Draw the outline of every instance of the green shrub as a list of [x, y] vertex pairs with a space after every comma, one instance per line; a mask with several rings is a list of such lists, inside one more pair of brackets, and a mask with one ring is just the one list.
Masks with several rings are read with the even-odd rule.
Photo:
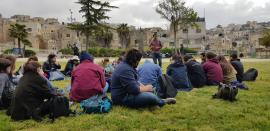
[[27, 50], [26, 48], [25, 53], [25, 57], [35, 56], [36, 54], [37, 53], [32, 50]]
[[63, 48], [65, 49], [61, 49], [57, 52], [60, 52], [65, 55], [73, 55], [73, 50], [70, 48]]
[[161, 53], [166, 54], [167, 53], [171, 54], [173, 51], [173, 49], [169, 48], [163, 48], [162, 50], [161, 48]]
[[190, 48], [184, 48], [184, 52], [187, 53], [197, 53], [197, 51]]
[[89, 47], [88, 52], [95, 57], [99, 57], [99, 49], [97, 48], [90, 48]]
[[12, 50], [14, 49], [8, 49], [3, 52], [5, 54], [12, 54]]

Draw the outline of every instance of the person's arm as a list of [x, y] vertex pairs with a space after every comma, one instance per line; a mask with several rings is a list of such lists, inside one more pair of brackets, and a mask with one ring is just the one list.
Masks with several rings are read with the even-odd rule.
[[140, 87], [140, 92], [152, 92], [153, 90], [153, 86], [151, 85], [146, 85], [140, 84], [139, 89]]
[[[0, 81], [0, 102], [2, 101], [2, 97], [3, 91], [5, 87], [6, 83], [6, 82], [1, 76]], [[2, 103], [0, 103], [0, 104], [1, 104]]]
[[101, 83], [102, 89], [105, 87], [106, 83], [105, 74], [103, 70], [101, 70], [98, 72], [100, 76], [101, 81], [100, 79]]
[[126, 88], [126, 89], [129, 94], [133, 94], [136, 95], [140, 93], [140, 85], [135, 78], [135, 75], [133, 71], [131, 70], [127, 70], [129, 71], [126, 71], [121, 74], [120, 74], [119, 78], [120, 77], [121, 86], [125, 88]]
[[46, 63], [44, 63], [42, 68], [45, 73], [49, 73], [50, 72], [50, 68], [48, 63], [44, 62]]
[[167, 69], [166, 74], [170, 76], [171, 74], [171, 69], [170, 64]]
[[58, 63], [56, 64], [55, 65], [56, 69], [61, 69], [61, 65]]

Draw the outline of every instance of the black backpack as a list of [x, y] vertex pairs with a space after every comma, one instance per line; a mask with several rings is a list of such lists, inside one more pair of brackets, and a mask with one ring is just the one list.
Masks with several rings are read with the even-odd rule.
[[56, 117], [57, 118], [63, 116], [67, 117], [68, 116], [71, 114], [73, 114], [75, 113], [71, 111], [69, 107], [69, 101], [67, 97], [61, 96], [56, 96], [58, 97], [54, 97], [49, 100], [50, 105], [49, 110], [50, 110], [49, 117], [52, 121], [53, 123]]
[[256, 79], [258, 75], [258, 70], [254, 68], [252, 68], [248, 70], [244, 73], [243, 80], [244, 81], [256, 81]]
[[218, 92], [217, 93], [213, 95], [213, 98], [226, 100], [231, 101], [231, 102], [236, 100], [236, 97], [238, 93], [238, 88], [235, 86], [223, 84], [221, 83], [218, 88]]
[[158, 78], [159, 86], [160, 84], [160, 89], [157, 93], [157, 95], [161, 98], [165, 99], [168, 98], [172, 98], [176, 97], [176, 96], [178, 92], [176, 88], [175, 89], [172, 83], [172, 80], [168, 75], [164, 74], [162, 76]]

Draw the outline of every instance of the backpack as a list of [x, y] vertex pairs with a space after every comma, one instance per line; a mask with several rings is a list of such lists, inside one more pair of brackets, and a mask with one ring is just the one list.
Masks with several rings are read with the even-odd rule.
[[258, 75], [258, 70], [254, 68], [252, 68], [250, 69], [244, 73], [243, 80], [244, 81], [256, 81], [256, 79]]
[[238, 88], [236, 86], [228, 85], [221, 83], [218, 88], [218, 92], [214, 95], [213, 94], [213, 98], [226, 100], [231, 101], [231, 102], [236, 100], [236, 97], [238, 93]]
[[53, 121], [54, 121], [56, 117], [57, 118], [62, 116], [66, 116], [66, 117], [70, 115], [71, 114], [75, 114], [70, 110], [69, 105], [69, 101], [67, 97], [61, 96], [57, 96], [55, 97], [50, 99], [49, 102], [50, 103], [49, 108], [49, 118]]
[[159, 82], [160, 89], [157, 93], [157, 95], [161, 98], [165, 99], [168, 98], [172, 98], [176, 97], [176, 96], [178, 92], [176, 88], [175, 89], [172, 83], [172, 80], [168, 75], [164, 74], [158, 78], [158, 82]]
[[107, 96], [103, 95], [98, 95], [94, 96], [89, 98], [90, 99], [85, 100], [80, 103], [80, 106], [83, 110], [83, 112], [88, 114], [95, 113], [107, 113], [111, 110], [112, 106], [112, 102]]

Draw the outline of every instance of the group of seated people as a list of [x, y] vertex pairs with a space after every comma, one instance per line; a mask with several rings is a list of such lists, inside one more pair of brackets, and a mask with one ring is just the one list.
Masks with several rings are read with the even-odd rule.
[[[172, 98], [162, 99], [157, 96], [155, 92], [159, 91], [159, 84], [158, 79], [162, 74], [162, 70], [160, 66], [152, 63], [150, 60], [146, 60], [143, 64], [139, 66], [141, 60], [143, 55], [138, 49], [131, 49], [124, 55], [110, 65], [109, 59], [104, 59], [100, 65], [94, 63], [94, 57], [90, 54], [84, 51], [80, 53], [79, 58], [73, 58], [67, 63], [72, 63], [67, 67], [72, 70], [66, 73], [71, 76], [71, 88], [69, 94], [70, 101], [76, 102], [80, 102], [96, 95], [102, 94], [105, 86], [110, 82], [110, 87], [111, 97], [114, 105], [119, 105], [132, 108], [155, 107], [161, 107], [167, 104], [176, 104], [176, 99]], [[49, 72], [53, 70], [58, 70], [62, 67], [56, 63], [56, 55], [49, 55], [48, 59], [43, 66], [39, 63], [37, 57], [30, 57], [28, 61], [20, 67], [16, 74], [21, 74], [19, 82], [13, 82], [16, 58], [12, 56], [0, 55], [0, 108], [8, 110], [7, 114], [14, 120], [18, 120], [33, 119], [38, 120], [43, 116], [48, 114], [49, 108], [47, 100], [53, 97], [63, 95], [57, 92], [48, 79]], [[193, 88], [203, 87], [205, 85], [217, 85], [221, 82], [228, 84], [236, 82], [241, 83], [241, 79], [243, 75], [243, 64], [238, 60], [237, 55], [231, 55], [231, 62], [227, 61], [224, 56], [218, 56], [213, 53], [209, 52], [206, 55], [206, 61], [202, 64], [198, 63], [193, 57], [188, 55], [183, 57], [179, 55], [174, 55], [171, 60], [171, 64], [167, 68], [166, 74], [171, 77], [174, 87], [181, 91], [189, 91]], [[14, 88], [14, 92], [11, 97], [5, 91]]]

